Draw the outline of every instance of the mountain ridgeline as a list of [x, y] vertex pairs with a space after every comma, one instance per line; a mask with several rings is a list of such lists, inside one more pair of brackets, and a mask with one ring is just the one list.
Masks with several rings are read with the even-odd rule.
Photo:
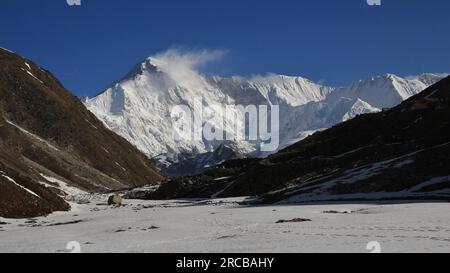
[[[96, 192], [104, 193], [159, 184], [151, 190], [137, 190], [127, 193], [130, 198], [158, 199], [257, 196], [254, 201], [268, 203], [294, 203], [316, 201], [401, 199], [450, 199], [450, 76], [427, 74], [414, 77], [402, 78], [390, 74], [356, 82], [351, 86], [338, 88], [321, 85], [303, 78], [273, 75], [248, 79], [240, 77], [223, 78], [205, 76], [189, 67], [175, 69], [164, 60], [149, 58], [134, 68], [125, 78], [94, 98], [82, 102], [65, 89], [51, 73], [12, 52], [0, 48], [0, 217], [15, 218], [33, 217], [70, 209], [66, 196]], [[171, 107], [181, 104], [193, 107], [194, 99], [201, 99], [204, 105], [280, 105], [280, 149], [271, 155], [261, 153], [254, 142], [243, 140], [228, 141], [188, 140], [177, 141], [173, 139], [170, 112]], [[218, 112], [208, 121], [216, 128], [222, 128], [224, 117]], [[176, 178], [166, 179], [160, 172], [158, 167]]]
[[[185, 105], [190, 107], [196, 115], [202, 115], [194, 107], [195, 100], [200, 101], [203, 105], [225, 107], [229, 105], [258, 106], [262, 105], [267, 106], [278, 105], [280, 110], [280, 149], [285, 148], [305, 138], [315, 132], [323, 130], [361, 114], [378, 112], [385, 108], [393, 107], [442, 79], [445, 75], [429, 74], [404, 78], [389, 74], [358, 81], [347, 87], [332, 87], [317, 83], [301, 77], [292, 77], [279, 75], [257, 76], [251, 78], [207, 76], [190, 67], [184, 67], [175, 61], [184, 56], [166, 57], [157, 56], [148, 59], [139, 64], [122, 79], [97, 96], [86, 100], [85, 104], [107, 127], [128, 140], [156, 162], [166, 174], [173, 176], [192, 175], [200, 173], [207, 167], [216, 165], [224, 161], [247, 157], [265, 157], [270, 154], [259, 151], [259, 142], [238, 139], [226, 142], [203, 139], [183, 139], [175, 141], [172, 136], [172, 123], [170, 110], [177, 105]], [[213, 127], [229, 133], [231, 127], [223, 124], [234, 124], [224, 114], [217, 110], [213, 116], [207, 118], [207, 123]], [[231, 152], [222, 153], [223, 145]]]
[[268, 203], [296, 203], [318, 201], [409, 199], [435, 199], [450, 200], [450, 77], [447, 77], [397, 106], [380, 112], [359, 115], [352, 119], [315, 134], [264, 159], [246, 159], [229, 161], [208, 170], [201, 175], [173, 179], [163, 185], [155, 192], [147, 192], [145, 197], [161, 199], [171, 198], [204, 197], [260, 196], [257, 201]]
[[73, 188], [88, 192], [106, 192], [154, 183], [164, 178], [145, 155], [121, 137], [110, 131], [90, 112], [83, 105], [80, 100], [67, 91], [52, 74], [29, 61], [8, 50], [0, 49], [0, 217], [30, 217], [47, 214], [57, 210], [66, 210], [70, 207], [64, 200], [64, 187]]

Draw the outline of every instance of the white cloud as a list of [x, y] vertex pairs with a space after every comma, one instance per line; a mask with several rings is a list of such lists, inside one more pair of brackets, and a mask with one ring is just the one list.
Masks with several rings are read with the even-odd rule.
[[166, 51], [155, 55], [149, 58], [152, 64], [156, 66], [160, 70], [165, 73], [176, 82], [180, 83], [183, 82], [188, 82], [200, 77], [199, 69], [206, 64], [220, 60], [226, 52], [222, 50], [211, 50], [189, 51], [185, 51], [178, 49], [170, 49]]
[[170, 49], [166, 51], [155, 55], [149, 58], [158, 66], [163, 69], [169, 69], [174, 67], [181, 67], [190, 69], [195, 70], [204, 65], [221, 59], [224, 55], [226, 51], [220, 50], [212, 50], [190, 51], [183, 51], [179, 49]]

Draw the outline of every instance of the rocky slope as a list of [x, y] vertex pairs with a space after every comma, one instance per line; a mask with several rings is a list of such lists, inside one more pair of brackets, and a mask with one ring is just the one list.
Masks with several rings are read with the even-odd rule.
[[70, 208], [61, 197], [64, 193], [61, 185], [65, 185], [86, 191], [105, 192], [153, 183], [163, 178], [145, 155], [121, 137], [110, 131], [74, 96], [64, 88], [52, 74], [31, 62], [7, 50], [0, 49], [0, 217], [28, 217], [46, 214], [56, 210], [65, 210]]
[[178, 178], [166, 183], [154, 193], [147, 193], [147, 198], [202, 197], [260, 196], [262, 202], [295, 202], [376, 199], [441, 199], [450, 200], [450, 115], [450, 76], [395, 107], [378, 113], [363, 114], [329, 129], [315, 134], [265, 159], [243, 160], [231, 161], [210, 169], [202, 175], [184, 178]]
[[[384, 108], [395, 106], [441, 79], [443, 75], [428, 74], [415, 77], [401, 78], [390, 74], [357, 82], [348, 87], [338, 88], [321, 85], [300, 77], [292, 77], [276, 75], [258, 76], [250, 78], [236, 77], [227, 78], [202, 75], [192, 62], [184, 62], [185, 56], [171, 52], [149, 58], [139, 64], [122, 79], [97, 96], [86, 100], [85, 104], [107, 127], [125, 138], [158, 163], [165, 172], [171, 175], [191, 175], [200, 172], [203, 166], [210, 166], [232, 158], [226, 157], [205, 162], [205, 158], [225, 144], [232, 148], [235, 154], [253, 157], [264, 157], [271, 153], [261, 151], [260, 146], [263, 141], [253, 141], [246, 139], [234, 139], [228, 142], [186, 138], [174, 140], [172, 136], [174, 120], [171, 115], [171, 109], [177, 105], [185, 105], [198, 115], [202, 114], [194, 107], [197, 100], [204, 106], [217, 106], [217, 110], [212, 116], [204, 115], [203, 122], [228, 133], [232, 131], [230, 124], [235, 124], [219, 109], [223, 109], [228, 105], [264, 105], [269, 106], [276, 105], [280, 107], [280, 150], [303, 139], [311, 134], [352, 118], [360, 114], [380, 111]], [[244, 122], [237, 122], [238, 126], [243, 127]]]

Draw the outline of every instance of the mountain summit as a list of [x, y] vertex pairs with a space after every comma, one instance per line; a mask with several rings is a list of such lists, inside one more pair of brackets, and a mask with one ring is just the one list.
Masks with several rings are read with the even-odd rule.
[[450, 159], [450, 77], [447, 77], [397, 106], [383, 112], [363, 115], [318, 133], [275, 154], [261, 161], [236, 179], [223, 193], [225, 196], [265, 194], [264, 200], [269, 201], [300, 202], [334, 200], [424, 198], [449, 200], [450, 196], [450, 167], [448, 163]]
[[[186, 165], [207, 166], [233, 158], [225, 158], [204, 164], [204, 158], [226, 144], [233, 148], [235, 154], [254, 157], [264, 157], [269, 154], [258, 151], [258, 143], [245, 140], [235, 140], [228, 144], [220, 141], [196, 140], [187, 140], [175, 141], [172, 136], [172, 123], [170, 111], [175, 105], [185, 105], [194, 110], [194, 100], [200, 100], [203, 105], [218, 105], [224, 107], [228, 105], [268, 105], [280, 105], [280, 150], [314, 133], [361, 114], [380, 111], [397, 105], [406, 99], [418, 93], [445, 76], [429, 74], [414, 77], [403, 78], [389, 74], [357, 82], [348, 87], [339, 88], [321, 85], [304, 78], [278, 75], [256, 76], [251, 78], [207, 76], [197, 71], [194, 61], [185, 56], [161, 55], [149, 58], [140, 63], [122, 79], [97, 96], [85, 101], [86, 107], [96, 115], [107, 127], [125, 138], [148, 156], [154, 159], [165, 172], [171, 175], [188, 175], [200, 172], [203, 168], [186, 168]], [[212, 120], [208, 121], [215, 127], [226, 132], [230, 129], [223, 124], [223, 113], [216, 112]]]
[[450, 76], [435, 84], [397, 106], [377, 113], [364, 114], [315, 134], [264, 159], [242, 159], [232, 160], [208, 169], [200, 175], [191, 177], [175, 178], [164, 184], [155, 192], [149, 191], [140, 195], [153, 199], [198, 198], [249, 196], [260, 196], [253, 201], [269, 203], [293, 203], [329, 201], [384, 200], [428, 200], [450, 200], [450, 117]]

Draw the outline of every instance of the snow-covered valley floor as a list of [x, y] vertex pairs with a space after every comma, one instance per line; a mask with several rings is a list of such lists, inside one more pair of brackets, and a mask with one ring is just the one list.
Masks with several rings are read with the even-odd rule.
[[[338, 204], [327, 204], [247, 207], [237, 205], [236, 199], [218, 200], [204, 202], [184, 201], [152, 201], [126, 200], [125, 207], [115, 208], [100, 204], [105, 202], [104, 197], [98, 197], [89, 204], [74, 206], [71, 212], [56, 213], [46, 217], [24, 220], [0, 219], [0, 252], [68, 252], [67, 244], [72, 241], [80, 242], [81, 252], [218, 252], [258, 253], [263, 252], [350, 252], [368, 253], [367, 244], [372, 241], [380, 242], [382, 252], [450, 252], [450, 203], [418, 203]], [[290, 220], [295, 218], [311, 219], [309, 222], [275, 223], [280, 220]]]

